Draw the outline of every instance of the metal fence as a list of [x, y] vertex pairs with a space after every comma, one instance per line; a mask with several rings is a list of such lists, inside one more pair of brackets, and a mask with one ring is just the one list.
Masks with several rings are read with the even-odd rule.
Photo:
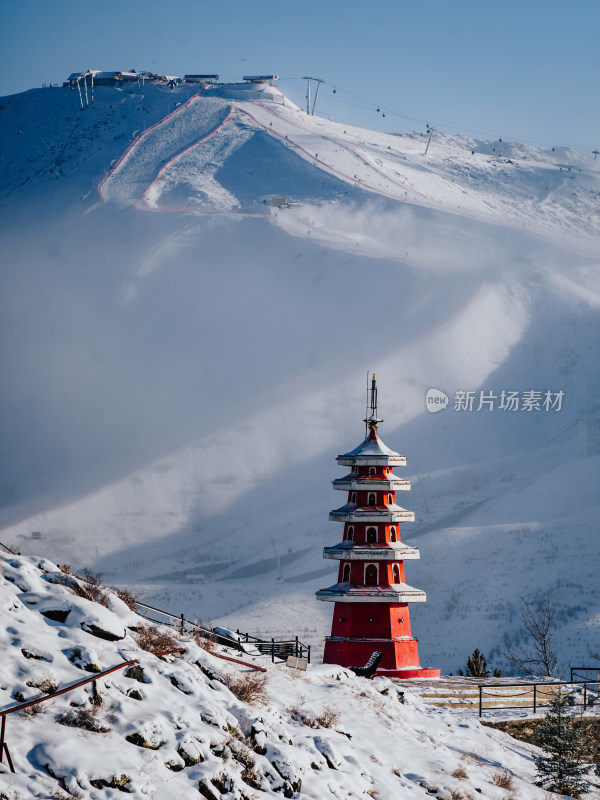
[[236, 630], [236, 637], [230, 637], [211, 628], [185, 618], [184, 614], [176, 615], [141, 602], [136, 600], [136, 606], [167, 618], [167, 622], [152, 617], [147, 614], [142, 614], [146, 619], [162, 624], [168, 624], [179, 628], [182, 633], [190, 629], [225, 646], [233, 648], [243, 652], [242, 643], [253, 645], [261, 655], [270, 655], [272, 663], [277, 659], [286, 660], [289, 655], [306, 658], [310, 664], [311, 646], [300, 641], [298, 635], [291, 639], [262, 638]]
[[503, 683], [478, 685], [479, 703], [479, 718], [486, 711], [501, 710], [512, 708], [518, 708], [522, 710], [531, 708], [535, 714], [538, 709], [547, 706], [557, 693], [565, 688], [570, 706], [581, 706], [584, 711], [596, 705], [599, 699], [598, 686], [598, 681], [571, 681], [565, 682], [557, 681], [541, 682], [537, 681], [533, 683], [515, 683], [511, 684]]

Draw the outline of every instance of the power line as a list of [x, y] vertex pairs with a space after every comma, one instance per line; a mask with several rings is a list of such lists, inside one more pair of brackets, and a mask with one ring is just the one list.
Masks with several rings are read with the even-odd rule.
[[[341, 93], [359, 102], [353, 103], [343, 99], [338, 96], [330, 98], [328, 102], [334, 102], [364, 110], [384, 110], [383, 116], [391, 116], [425, 125], [429, 125], [426, 119], [404, 114], [385, 103], [377, 103], [372, 99], [357, 94], [337, 84], [332, 84], [327, 81], [319, 81], [326, 85], [332, 86], [334, 94]], [[498, 135], [498, 131], [478, 128], [463, 124], [452, 123], [433, 119], [437, 128], [449, 128], [464, 136], [468, 135], [483, 136], [495, 139]], [[522, 143], [550, 147], [557, 143], [523, 136], [509, 132], [507, 135], [513, 140]], [[306, 76], [302, 77], [286, 77], [282, 80], [307, 80]], [[596, 154], [600, 156], [600, 151]]]

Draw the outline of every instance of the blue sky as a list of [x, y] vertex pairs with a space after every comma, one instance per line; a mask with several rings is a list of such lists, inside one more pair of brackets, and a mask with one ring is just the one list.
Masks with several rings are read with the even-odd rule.
[[224, 80], [238, 80], [242, 73], [275, 72], [281, 76], [280, 87], [300, 105], [304, 104], [306, 74], [324, 79], [316, 112], [341, 121], [387, 131], [423, 129], [426, 122], [447, 133], [509, 138], [544, 145], [568, 144], [590, 150], [600, 146], [600, 2], [596, 0], [493, 0], [432, 0], [428, 2], [307, 0], [301, 3], [236, 0], [146, 0], [140, 3], [110, 0], [83, 5], [57, 0], [0, 0], [0, 95], [12, 94], [48, 83], [61, 83], [71, 72], [86, 69], [150, 69], [161, 73], [218, 72]]

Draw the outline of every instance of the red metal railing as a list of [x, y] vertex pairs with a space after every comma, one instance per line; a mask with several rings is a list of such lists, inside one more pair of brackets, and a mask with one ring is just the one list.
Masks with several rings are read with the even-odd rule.
[[[119, 664], [103, 671], [93, 673], [90, 677], [71, 683], [51, 693], [39, 695], [27, 701], [17, 703], [0, 710], [1, 723], [0, 730], [0, 762], [1, 764], [5, 753], [6, 755], [8, 764], [13, 774], [15, 771], [8, 747], [6, 743], [6, 718], [9, 714], [17, 712], [39, 704], [71, 691], [92, 682], [111, 673], [135, 664], [139, 663], [139, 659], [133, 659]], [[182, 653], [186, 650], [183, 648], [177, 648], [159, 653], [153, 653], [157, 658], [174, 653]]]

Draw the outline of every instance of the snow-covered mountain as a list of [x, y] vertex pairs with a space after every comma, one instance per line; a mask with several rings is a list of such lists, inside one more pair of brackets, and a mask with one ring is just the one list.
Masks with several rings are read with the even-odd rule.
[[[84, 584], [62, 573], [46, 559], [8, 557], [0, 562], [0, 639], [3, 655], [0, 665], [0, 707], [9, 709], [128, 662], [138, 661], [82, 686], [6, 717], [5, 739], [16, 773], [10, 773], [5, 756], [0, 767], [0, 794], [8, 800], [32, 798], [118, 798], [124, 791], [134, 798], [202, 797], [213, 800], [223, 797], [239, 800], [292, 797], [301, 800], [380, 798], [418, 800], [434, 796], [440, 800], [471, 796], [502, 800], [507, 796], [502, 777], [522, 800], [542, 800], [548, 793], [534, 786], [534, 747], [511, 738], [508, 734], [480, 725], [474, 714], [425, 706], [415, 687], [402, 690], [384, 677], [370, 682], [338, 666], [311, 665], [305, 673], [215, 645], [210, 653], [187, 635], [172, 643], [185, 653], [161, 658], [148, 651], [152, 639], [145, 622], [111, 591], [102, 591], [102, 604], [81, 596]], [[262, 674], [230, 659], [239, 659], [264, 670]]]
[[[378, 373], [383, 440], [407, 456], [413, 490], [404, 503], [418, 518], [401, 533], [421, 550], [421, 561], [407, 565], [409, 583], [427, 591], [429, 600], [412, 613], [423, 664], [454, 672], [476, 646], [499, 664], [506, 645], [518, 639], [519, 597], [550, 591], [559, 603], [557, 639], [563, 665], [586, 659], [588, 645], [598, 648], [600, 612], [600, 555], [597, 544], [599, 453], [598, 354], [600, 162], [578, 151], [479, 141], [434, 132], [428, 150], [426, 133], [382, 134], [308, 116], [272, 87], [221, 87], [199, 94], [196, 87], [146, 86], [140, 90], [97, 87], [94, 104], [83, 109], [69, 88], [36, 90], [2, 100], [1, 175], [4, 306], [2, 487], [1, 540], [50, 558], [103, 570], [112, 583], [143, 584], [150, 602], [259, 633], [300, 633], [316, 645], [329, 628], [330, 610], [317, 605], [312, 592], [331, 582], [332, 568], [322, 560], [322, 547], [339, 539], [339, 528], [326, 520], [329, 509], [342, 504], [328, 482], [339, 475], [333, 459], [361, 441], [366, 370]], [[450, 397], [445, 411], [428, 414], [424, 396], [433, 387]], [[454, 410], [456, 392], [472, 392], [473, 411]], [[518, 392], [520, 409], [499, 408], [503, 392]], [[537, 405], [521, 411], [527, 392], [537, 392]]]

